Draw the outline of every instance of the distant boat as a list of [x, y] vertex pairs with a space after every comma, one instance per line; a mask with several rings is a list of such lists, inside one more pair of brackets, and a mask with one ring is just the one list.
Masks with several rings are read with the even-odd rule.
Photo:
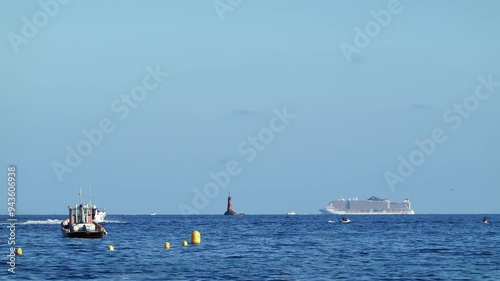
[[61, 222], [61, 231], [63, 236], [71, 238], [101, 238], [108, 234], [104, 227], [97, 222], [93, 220], [92, 212], [93, 206], [89, 204], [83, 204], [82, 199], [82, 193], [80, 189], [80, 204], [73, 206], [68, 206], [69, 212], [69, 217]]
[[[102, 223], [105, 219], [106, 215], [107, 214], [105, 209], [100, 210], [95, 206], [97, 205], [93, 205], [92, 208], [92, 220], [98, 223]], [[92, 205], [92, 197], [91, 192], [91, 188], [89, 185], [89, 205]]]
[[487, 218], [485, 216], [482, 221], [483, 223], [487, 224], [488, 222]]
[[340, 221], [340, 223], [351, 223], [351, 220], [347, 218], [342, 218]]
[[328, 223], [351, 223], [351, 220], [346, 218], [342, 218], [341, 220], [329, 220]]
[[298, 214], [294, 211], [290, 211], [292, 212], [287, 212], [287, 215], [294, 215]]
[[93, 220], [94, 221], [98, 223], [102, 223], [105, 219], [106, 215], [107, 214], [105, 209], [101, 210], [97, 209], [98, 208], [94, 205], [92, 208], [92, 212]]
[[155, 212], [150, 213], [151, 216], [154, 216], [158, 213]]

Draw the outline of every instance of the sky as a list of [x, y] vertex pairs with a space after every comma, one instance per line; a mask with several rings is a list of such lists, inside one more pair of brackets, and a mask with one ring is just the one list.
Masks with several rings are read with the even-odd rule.
[[78, 191], [82, 188], [87, 201], [91, 185], [92, 202], [114, 214], [224, 214], [229, 191], [232, 195], [234, 211], [250, 214], [284, 214], [290, 211], [314, 214], [338, 197], [367, 199], [373, 195], [399, 202], [409, 197], [416, 214], [500, 213], [500, 148], [500, 131], [494, 126], [500, 122], [500, 22], [498, 1], [417, 1], [403, 0], [359, 1], [249, 0], [167, 1], [74, 1], [62, 0], [20, 1], [0, 1], [0, 101], [2, 186], [0, 214], [7, 214], [7, 168], [15, 166], [17, 214], [66, 214], [68, 205], [79, 203]]

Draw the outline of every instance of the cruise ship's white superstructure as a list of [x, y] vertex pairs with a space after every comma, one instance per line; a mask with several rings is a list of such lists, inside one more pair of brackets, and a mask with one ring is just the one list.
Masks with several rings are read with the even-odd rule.
[[347, 199], [341, 198], [330, 202], [325, 208], [319, 210], [325, 214], [348, 215], [355, 214], [376, 214], [399, 215], [412, 215], [416, 213], [411, 208], [411, 204], [409, 199], [406, 199], [402, 202], [392, 202], [387, 199], [381, 199], [373, 196], [366, 200], [360, 200], [356, 197]]

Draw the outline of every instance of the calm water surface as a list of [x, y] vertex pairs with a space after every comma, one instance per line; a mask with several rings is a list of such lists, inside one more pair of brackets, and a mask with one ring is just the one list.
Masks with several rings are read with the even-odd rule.
[[[104, 225], [110, 234], [106, 238], [94, 240], [62, 238], [59, 223], [65, 216], [20, 216], [16, 231], [17, 246], [22, 247], [24, 254], [16, 259], [16, 275], [7, 272], [8, 237], [9, 233], [5, 222], [7, 217], [0, 215], [2, 244], [1, 252], [3, 264], [0, 280], [86, 280], [90, 279], [111, 280], [500, 280], [500, 215], [489, 215], [489, 224], [481, 223], [482, 215], [356, 216], [351, 216], [352, 224], [328, 223], [336, 217], [325, 215], [303, 215], [291, 216], [279, 215], [230, 217], [226, 216], [141, 216], [109, 215]], [[182, 240], [188, 240], [193, 230], [201, 231], [202, 245], [181, 247]], [[169, 251], [162, 247], [167, 240], [172, 245]], [[115, 251], [107, 251], [107, 245], [114, 245]]]

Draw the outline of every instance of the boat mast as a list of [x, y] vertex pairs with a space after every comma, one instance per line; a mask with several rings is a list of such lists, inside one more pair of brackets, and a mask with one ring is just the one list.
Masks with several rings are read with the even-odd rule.
[[83, 192], [82, 194], [82, 189], [81, 187], [79, 192], [80, 200], [80, 204], [84, 204], [82, 202], [82, 196]]
[[89, 201], [89, 205], [93, 206], [92, 205], [92, 199], [91, 190], [91, 186], [89, 183], [89, 197], [90, 197]]

